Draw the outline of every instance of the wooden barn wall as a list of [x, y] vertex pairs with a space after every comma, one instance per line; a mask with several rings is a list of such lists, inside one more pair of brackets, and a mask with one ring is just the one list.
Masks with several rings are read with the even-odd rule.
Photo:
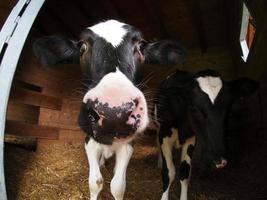
[[55, 68], [48, 68], [42, 67], [36, 58], [34, 57], [32, 49], [32, 39], [36, 38], [34, 30], [32, 32], [26, 43], [19, 61], [12, 86], [8, 107], [6, 127], [6, 133], [12, 135], [27, 136], [37, 138], [39, 147], [49, 144], [63, 144], [82, 143], [84, 140], [84, 135], [77, 125], [77, 118], [81, 101], [81, 93], [84, 89], [81, 83], [81, 72], [79, 66], [73, 65], [59, 66]]
[[231, 52], [228, 48], [224, 47], [211, 47], [204, 54], [200, 48], [194, 49], [188, 49], [187, 53], [187, 57], [185, 63], [183, 64], [171, 67], [153, 66], [145, 66], [145, 72], [144, 81], [149, 80], [147, 84], [150, 88], [156, 88], [162, 80], [166, 78], [166, 77], [177, 69], [184, 70], [192, 72], [196, 72], [200, 70], [210, 69], [218, 71], [222, 76], [225, 80], [231, 80], [235, 78], [235, 70], [234, 65], [232, 59]]
[[[228, 28], [229, 32], [228, 34], [231, 48], [231, 52], [233, 61], [235, 68], [235, 73], [237, 77], [242, 77], [244, 76], [252, 78], [259, 81], [260, 87], [257, 94], [252, 97], [247, 104], [247, 110], [250, 110], [251, 116], [247, 121], [250, 125], [250, 130], [252, 129], [256, 130], [252, 132], [262, 132], [262, 130], [266, 130], [267, 118], [267, 72], [266, 68], [267, 64], [267, 18], [266, 11], [267, 5], [267, 1], [263, 0], [242, 0], [234, 1], [228, 0], [227, 5], [226, 14], [227, 12]], [[242, 51], [240, 45], [239, 40], [241, 25], [242, 13], [242, 9], [243, 3], [245, 3], [250, 13], [256, 22], [256, 31], [253, 43], [249, 53], [247, 61], [245, 62], [241, 59]]]
[[7, 18], [10, 12], [15, 5], [16, 5], [17, 1], [18, 0], [12, 0], [4, 1], [4, 0], [0, 2], [0, 26], [1, 28]]

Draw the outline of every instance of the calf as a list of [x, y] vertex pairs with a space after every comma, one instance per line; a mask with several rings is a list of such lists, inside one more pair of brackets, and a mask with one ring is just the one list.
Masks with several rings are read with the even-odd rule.
[[114, 20], [108, 20], [87, 28], [82, 33], [79, 41], [74, 41], [58, 36], [51, 36], [40, 38], [34, 44], [34, 52], [44, 65], [53, 65], [63, 63], [80, 63], [83, 70], [88, 80], [88, 90], [83, 97], [79, 117], [79, 125], [87, 135], [85, 147], [89, 163], [89, 182], [90, 196], [91, 200], [96, 200], [103, 186], [104, 182], [100, 171], [100, 167], [104, 160], [116, 154], [116, 162], [114, 170], [114, 175], [110, 184], [111, 192], [113, 196], [116, 200], [122, 200], [123, 198], [126, 185], [126, 171], [128, 163], [133, 152], [133, 148], [131, 144], [132, 140], [147, 127], [149, 121], [147, 103], [144, 95], [137, 87], [141, 80], [143, 71], [142, 64], [149, 63], [164, 65], [170, 65], [179, 63], [184, 60], [184, 50], [178, 43], [170, 41], [164, 41], [152, 43], [146, 42], [138, 29], [130, 25]]
[[158, 137], [162, 156], [162, 170], [163, 192], [161, 200], [167, 200], [170, 186], [174, 179], [175, 175], [175, 167], [173, 162], [172, 151], [173, 147], [182, 149], [181, 156], [181, 160], [179, 177], [181, 185], [181, 191], [180, 200], [186, 200], [189, 180], [191, 172], [191, 162], [192, 156], [195, 146], [197, 140], [202, 147], [203, 156], [206, 162], [216, 168], [222, 168], [227, 165], [227, 161], [225, 157], [224, 132], [224, 128], [228, 113], [232, 103], [239, 98], [247, 97], [257, 89], [258, 85], [255, 81], [245, 78], [240, 79], [228, 82], [221, 79], [220, 75], [216, 72], [211, 70], [207, 70], [192, 74], [182, 71], [177, 71], [162, 82], [156, 97], [155, 110], [155, 115], [157, 123], [159, 127], [159, 133]]

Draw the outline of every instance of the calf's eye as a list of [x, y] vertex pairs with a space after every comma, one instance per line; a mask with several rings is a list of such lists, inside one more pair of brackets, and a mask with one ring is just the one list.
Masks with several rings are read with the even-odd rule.
[[134, 53], [135, 60], [136, 60], [142, 63], [144, 62], [144, 50], [147, 44], [146, 41], [142, 40], [141, 40], [135, 44], [133, 53]]
[[82, 43], [81, 47], [80, 48], [80, 54], [82, 55], [87, 49], [87, 44], [86, 43]]

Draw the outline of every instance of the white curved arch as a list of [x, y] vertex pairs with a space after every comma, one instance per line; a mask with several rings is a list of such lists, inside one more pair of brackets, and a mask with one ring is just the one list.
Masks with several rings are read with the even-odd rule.
[[13, 9], [10, 14], [2, 28], [0, 34], [0, 50], [3, 56], [0, 64], [0, 89], [1, 93], [0, 98], [0, 200], [7, 200], [6, 192], [4, 170], [4, 157], [3, 153], [4, 147], [4, 135], [6, 116], [6, 112], [9, 95], [12, 82], [16, 67], [23, 47], [34, 20], [43, 4], [45, 0], [19, 0], [17, 4]]

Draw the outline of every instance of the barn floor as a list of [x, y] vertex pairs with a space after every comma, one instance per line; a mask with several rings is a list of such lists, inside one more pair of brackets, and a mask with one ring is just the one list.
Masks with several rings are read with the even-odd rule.
[[[88, 187], [87, 183], [88, 179], [88, 168], [83, 145], [70, 145], [66, 146], [52, 146], [38, 150], [37, 152], [30, 152], [20, 148], [12, 146], [6, 146], [5, 158], [6, 178], [6, 183], [8, 192], [9, 200], [68, 200], [89, 199]], [[267, 186], [266, 182], [267, 174], [266, 166], [267, 156], [267, 142], [261, 142], [261, 144], [257, 144], [257, 152], [254, 146], [250, 148], [255, 149], [244, 155], [237, 166], [226, 169], [223, 171], [216, 171], [204, 170], [204, 166], [193, 165], [192, 180], [189, 191], [190, 195], [190, 200], [262, 200], [267, 199]], [[160, 200], [161, 186], [160, 171], [157, 167], [157, 153], [155, 144], [147, 141], [155, 141], [150, 135], [139, 140], [135, 146], [135, 152], [130, 162], [127, 175], [127, 188], [125, 196], [125, 200]], [[111, 159], [102, 170], [105, 181], [104, 188], [101, 193], [100, 200], [112, 200], [109, 190], [109, 184], [111, 180], [112, 170], [114, 163]], [[179, 183], [177, 179], [172, 188], [171, 195], [171, 200], [179, 200]], [[199, 163], [198, 155], [193, 162]], [[265, 139], [261, 141], [267, 141], [266, 137]]]

